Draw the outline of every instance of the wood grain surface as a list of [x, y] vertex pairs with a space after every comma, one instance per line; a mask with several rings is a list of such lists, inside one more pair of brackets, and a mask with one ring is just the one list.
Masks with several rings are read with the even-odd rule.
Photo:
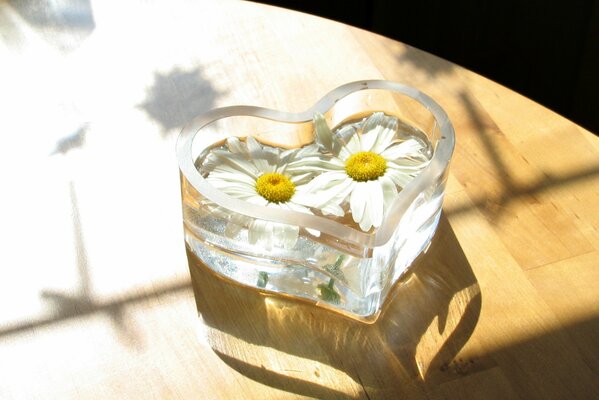
[[[557, 114], [489, 80], [410, 46], [324, 19], [247, 2], [184, 1], [116, 2], [73, 0], [61, 2], [0, 2], [0, 166], [3, 192], [0, 222], [0, 399], [296, 399], [599, 399], [599, 138]], [[174, 145], [177, 133], [191, 117], [216, 106], [250, 104], [291, 111], [303, 111], [330, 89], [351, 81], [383, 78], [411, 85], [430, 95], [448, 112], [458, 136], [441, 222], [432, 245], [395, 288], [376, 324], [365, 325], [304, 303], [258, 293], [223, 280], [210, 272], [184, 247], [178, 174]]]

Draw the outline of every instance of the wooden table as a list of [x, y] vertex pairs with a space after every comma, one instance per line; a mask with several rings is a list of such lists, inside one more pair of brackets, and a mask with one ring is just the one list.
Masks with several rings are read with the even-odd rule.
[[[359, 399], [587, 399], [599, 397], [599, 137], [506, 88], [455, 65], [398, 42], [324, 19], [251, 3], [183, 1], [117, 2], [75, 0], [54, 3], [58, 8], [34, 7], [35, 2], [0, 2], [0, 167], [2, 172], [0, 312], [0, 399], [286, 399], [290, 398]], [[432, 247], [397, 288], [376, 324], [364, 325], [307, 305], [270, 296], [265, 297], [217, 278], [185, 253], [174, 142], [180, 127], [193, 116], [216, 106], [250, 104], [292, 111], [304, 110], [329, 90], [349, 81], [382, 78], [407, 83], [434, 97], [450, 115], [458, 138], [446, 195], [443, 218]]]

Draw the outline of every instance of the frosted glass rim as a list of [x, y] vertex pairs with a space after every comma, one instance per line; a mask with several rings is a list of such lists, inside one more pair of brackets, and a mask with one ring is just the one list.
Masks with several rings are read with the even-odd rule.
[[[412, 87], [395, 82], [383, 80], [364, 80], [345, 84], [330, 91], [308, 109], [299, 113], [293, 113], [252, 106], [233, 106], [214, 109], [197, 117], [183, 128], [177, 140], [176, 150], [180, 171], [190, 184], [203, 196], [215, 203], [233, 212], [259, 219], [313, 229], [367, 249], [385, 244], [391, 237], [403, 215], [419, 194], [427, 189], [442, 177], [449, 165], [455, 144], [455, 136], [454, 129], [446, 113], [432, 98]], [[212, 186], [196, 169], [193, 158], [192, 147], [195, 136], [205, 126], [219, 119], [236, 116], [249, 116], [263, 118], [284, 123], [300, 123], [311, 122], [315, 112], [325, 114], [342, 98], [358, 90], [377, 89], [400, 93], [414, 99], [424, 106], [433, 116], [441, 134], [430, 162], [399, 194], [394, 203], [386, 214], [383, 224], [373, 233], [366, 233], [325, 217], [261, 206], [231, 197]]]

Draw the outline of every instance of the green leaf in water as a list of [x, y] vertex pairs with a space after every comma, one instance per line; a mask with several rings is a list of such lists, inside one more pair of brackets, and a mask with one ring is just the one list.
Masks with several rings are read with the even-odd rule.
[[268, 282], [268, 275], [266, 272], [262, 271], [260, 271], [258, 275], [258, 277], [257, 286], [261, 288], [265, 288]]
[[336, 260], [334, 264], [329, 264], [324, 266], [324, 269], [332, 275], [339, 279], [343, 281], [345, 281], [345, 277], [342, 271], [341, 270], [341, 265], [344, 259], [344, 255], [339, 255]]
[[323, 300], [330, 303], [335, 304], [339, 304], [340, 300], [340, 294], [335, 291], [334, 286], [334, 279], [330, 279], [328, 285], [320, 284], [316, 287], [321, 291], [319, 297]]

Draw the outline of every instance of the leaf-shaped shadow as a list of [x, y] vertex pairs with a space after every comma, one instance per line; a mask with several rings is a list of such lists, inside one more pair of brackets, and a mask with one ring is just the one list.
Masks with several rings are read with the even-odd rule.
[[138, 106], [146, 111], [150, 118], [159, 123], [162, 128], [162, 135], [165, 136], [173, 129], [182, 127], [198, 115], [206, 112], [215, 107], [217, 98], [223, 94], [207, 79], [201, 66], [190, 70], [184, 70], [176, 68], [164, 74], [155, 73], [154, 82], [148, 92], [146, 100]]

